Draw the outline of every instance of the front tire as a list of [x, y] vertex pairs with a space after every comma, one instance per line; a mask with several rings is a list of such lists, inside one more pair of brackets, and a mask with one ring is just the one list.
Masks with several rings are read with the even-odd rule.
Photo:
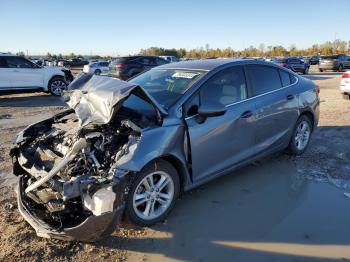
[[323, 72], [323, 69], [319, 69], [319, 72]]
[[303, 73], [306, 75], [307, 73], [308, 75], [309, 69], [309, 68], [306, 68]]
[[54, 77], [50, 80], [48, 85], [48, 89], [52, 95], [57, 96], [61, 96], [63, 95], [63, 91], [67, 89], [67, 84], [64, 79], [64, 78], [60, 76], [55, 76], [57, 77]]
[[343, 66], [341, 65], [339, 65], [338, 70], [340, 72], [344, 71], [343, 70]]
[[94, 73], [96, 75], [101, 75], [101, 70], [97, 69], [96, 69]]
[[162, 221], [166, 218], [174, 206], [180, 191], [180, 185], [179, 176], [175, 168], [169, 163], [163, 160], [157, 160], [150, 163], [138, 173], [135, 181], [133, 182], [128, 195], [126, 206], [126, 215], [132, 223], [143, 226], [150, 226]]
[[303, 154], [306, 150], [309, 144], [311, 138], [312, 128], [311, 120], [307, 116], [303, 115], [298, 119], [298, 120], [294, 128], [292, 135], [291, 140], [288, 147], [288, 151], [293, 155], [299, 155]]

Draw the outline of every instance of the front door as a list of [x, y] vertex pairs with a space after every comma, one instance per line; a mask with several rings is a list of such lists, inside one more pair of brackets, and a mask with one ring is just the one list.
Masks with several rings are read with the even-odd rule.
[[[185, 119], [187, 125], [191, 149], [191, 154], [193, 177], [194, 181], [202, 180], [219, 173], [232, 166], [252, 156], [254, 151], [251, 148], [254, 142], [254, 137], [255, 131], [252, 117], [254, 112], [254, 101], [248, 99], [248, 92], [243, 68], [240, 66], [236, 66], [220, 71], [204, 83], [196, 94], [184, 105]], [[224, 115], [212, 117], [207, 117], [204, 122], [198, 121], [198, 108], [207, 103], [213, 102], [225, 105], [227, 110]]]
[[9, 70], [9, 76], [13, 89], [22, 88], [34, 88], [43, 87], [43, 69], [35, 65], [31, 62], [24, 58], [16, 56], [6, 56], [7, 65]]

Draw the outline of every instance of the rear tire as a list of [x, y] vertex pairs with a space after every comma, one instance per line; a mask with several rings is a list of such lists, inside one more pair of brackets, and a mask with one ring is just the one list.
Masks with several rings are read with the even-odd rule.
[[323, 69], [319, 69], [319, 72], [323, 72]]
[[303, 116], [300, 116], [294, 128], [290, 142], [288, 148], [289, 153], [293, 155], [299, 155], [303, 154], [306, 150], [309, 144], [311, 138], [312, 128], [311, 120], [305, 115], [301, 115]]
[[162, 221], [166, 218], [174, 206], [180, 192], [180, 183], [179, 176], [176, 170], [169, 162], [160, 159], [152, 162], [142, 169], [142, 171], [137, 174], [137, 178], [133, 182], [129, 191], [125, 210], [127, 218], [133, 223], [142, 226], [150, 226]]
[[63, 95], [63, 91], [67, 89], [67, 84], [62, 76], [55, 76], [50, 80], [48, 85], [48, 89], [51, 94], [55, 96], [61, 96]]
[[101, 70], [97, 69], [96, 69], [94, 73], [96, 75], [100, 75], [101, 74]]
[[340, 72], [344, 71], [343, 70], [343, 66], [341, 65], [339, 65], [338, 70]]
[[306, 75], [307, 73], [308, 75], [309, 69], [309, 68], [306, 68], [303, 73]]

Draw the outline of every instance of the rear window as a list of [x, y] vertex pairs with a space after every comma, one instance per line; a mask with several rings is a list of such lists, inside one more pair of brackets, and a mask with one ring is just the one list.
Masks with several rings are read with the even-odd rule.
[[253, 85], [255, 91], [255, 95], [258, 95], [273, 91], [278, 89], [282, 87], [280, 76], [278, 71], [280, 71], [278, 69], [271, 67], [267, 66], [255, 65], [249, 65], [248, 67], [247, 65], [248, 72]]
[[279, 70], [280, 75], [282, 83], [283, 88], [284, 87], [287, 86], [291, 84], [291, 77], [289, 73], [283, 70]]
[[277, 58], [272, 60], [278, 63], [285, 63], [286, 61], [286, 59], [282, 58]]
[[111, 64], [121, 64], [126, 63], [132, 60], [134, 60], [139, 57], [120, 57], [115, 59], [114, 59]]
[[299, 59], [290, 59], [289, 61], [290, 63], [299, 64], [301, 63], [301, 60]]

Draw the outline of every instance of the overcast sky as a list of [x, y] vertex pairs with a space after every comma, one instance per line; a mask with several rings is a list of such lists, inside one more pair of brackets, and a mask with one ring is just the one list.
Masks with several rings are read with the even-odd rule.
[[14, 52], [23, 51], [33, 55], [47, 54], [47, 52], [67, 54], [72, 52], [81, 54], [122, 55], [137, 53], [141, 49], [153, 46], [169, 48], [197, 48], [208, 44], [213, 48], [220, 48], [231, 47], [235, 49], [242, 49], [251, 45], [258, 47], [261, 42], [266, 46], [273, 45], [282, 45], [288, 48], [294, 44], [299, 48], [308, 47], [315, 43], [320, 43], [337, 38], [350, 41], [350, 0], [334, 0], [330, 1], [302, 0], [279, 1], [275, 0], [227, 0], [203, 1], [189, 0], [175, 0], [171, 1], [151, 0], [110, 1], [106, 0], [59, 0], [51, 1], [29, 0], [0, 0], [1, 25], [0, 30], [0, 51], [9, 51]]

